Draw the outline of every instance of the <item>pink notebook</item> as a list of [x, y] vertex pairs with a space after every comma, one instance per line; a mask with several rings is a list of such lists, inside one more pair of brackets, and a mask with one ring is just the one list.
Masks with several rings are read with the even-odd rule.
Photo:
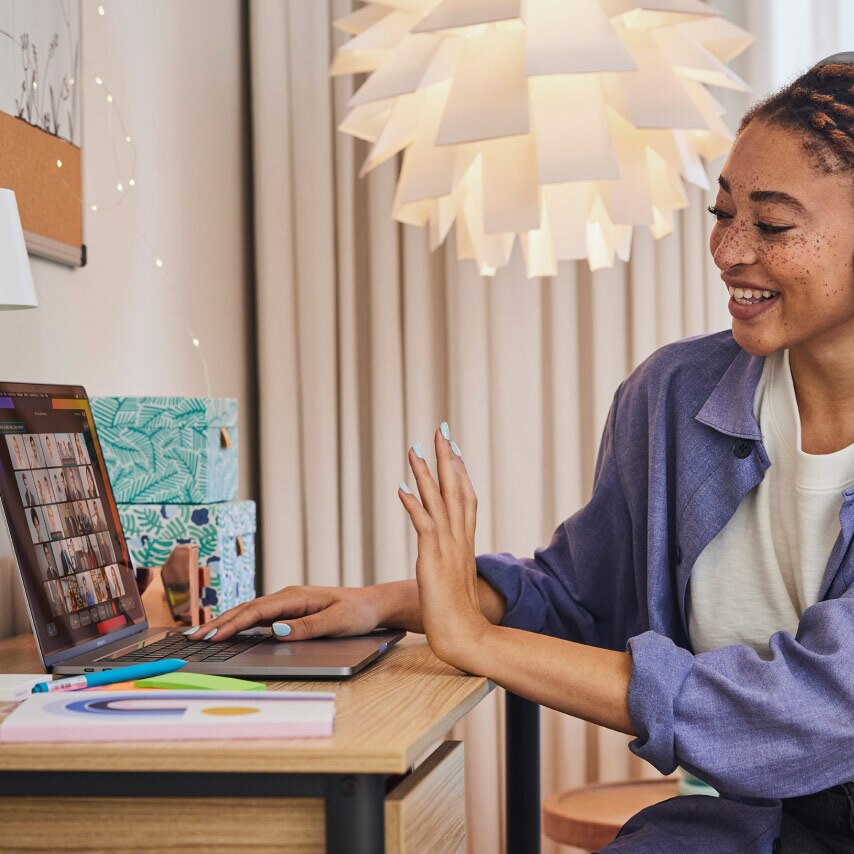
[[289, 737], [319, 737], [332, 735], [335, 711], [335, 695], [331, 693], [253, 691], [249, 692], [201, 691], [90, 691], [32, 695], [11, 712], [0, 725], [0, 742], [58, 742], [280, 738]]

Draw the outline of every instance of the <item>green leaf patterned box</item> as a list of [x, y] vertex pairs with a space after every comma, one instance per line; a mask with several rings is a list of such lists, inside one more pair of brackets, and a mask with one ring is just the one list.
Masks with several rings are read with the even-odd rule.
[[238, 405], [235, 398], [156, 397], [94, 397], [90, 402], [99, 438], [116, 500], [121, 503], [204, 503], [235, 500], [238, 493]]
[[119, 504], [118, 509], [134, 566], [161, 566], [170, 555], [175, 545], [192, 542], [198, 544], [200, 564], [210, 566], [212, 585], [217, 601], [210, 602], [214, 617], [232, 607], [255, 597], [255, 553], [256, 507], [254, 500], [198, 504]]

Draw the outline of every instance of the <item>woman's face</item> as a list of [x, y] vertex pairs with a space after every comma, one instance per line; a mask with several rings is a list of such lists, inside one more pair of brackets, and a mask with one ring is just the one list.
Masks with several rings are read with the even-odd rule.
[[[784, 348], [804, 347], [849, 351], [854, 349], [854, 197], [847, 172], [825, 175], [810, 163], [799, 135], [755, 119], [740, 133], [721, 172], [720, 186], [714, 206], [717, 220], [710, 238], [710, 250], [726, 284], [739, 289], [729, 301], [735, 339], [745, 350], [760, 356]], [[753, 298], [746, 298], [743, 290], [752, 290]]]

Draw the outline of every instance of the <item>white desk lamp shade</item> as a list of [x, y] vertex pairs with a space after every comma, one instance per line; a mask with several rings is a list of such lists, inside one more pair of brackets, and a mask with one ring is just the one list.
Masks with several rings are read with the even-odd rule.
[[0, 189], [0, 310], [6, 310], [38, 307], [38, 303], [32, 278], [23, 232], [14, 191], [7, 189]]

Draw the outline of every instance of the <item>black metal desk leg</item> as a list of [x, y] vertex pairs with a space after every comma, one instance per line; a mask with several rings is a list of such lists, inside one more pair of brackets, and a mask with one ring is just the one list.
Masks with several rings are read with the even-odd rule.
[[384, 816], [385, 776], [378, 774], [363, 774], [359, 775], [331, 775], [326, 786], [325, 806], [326, 848], [327, 854], [384, 854]]
[[540, 744], [539, 705], [507, 692], [505, 706], [506, 823], [507, 854], [540, 854]]

